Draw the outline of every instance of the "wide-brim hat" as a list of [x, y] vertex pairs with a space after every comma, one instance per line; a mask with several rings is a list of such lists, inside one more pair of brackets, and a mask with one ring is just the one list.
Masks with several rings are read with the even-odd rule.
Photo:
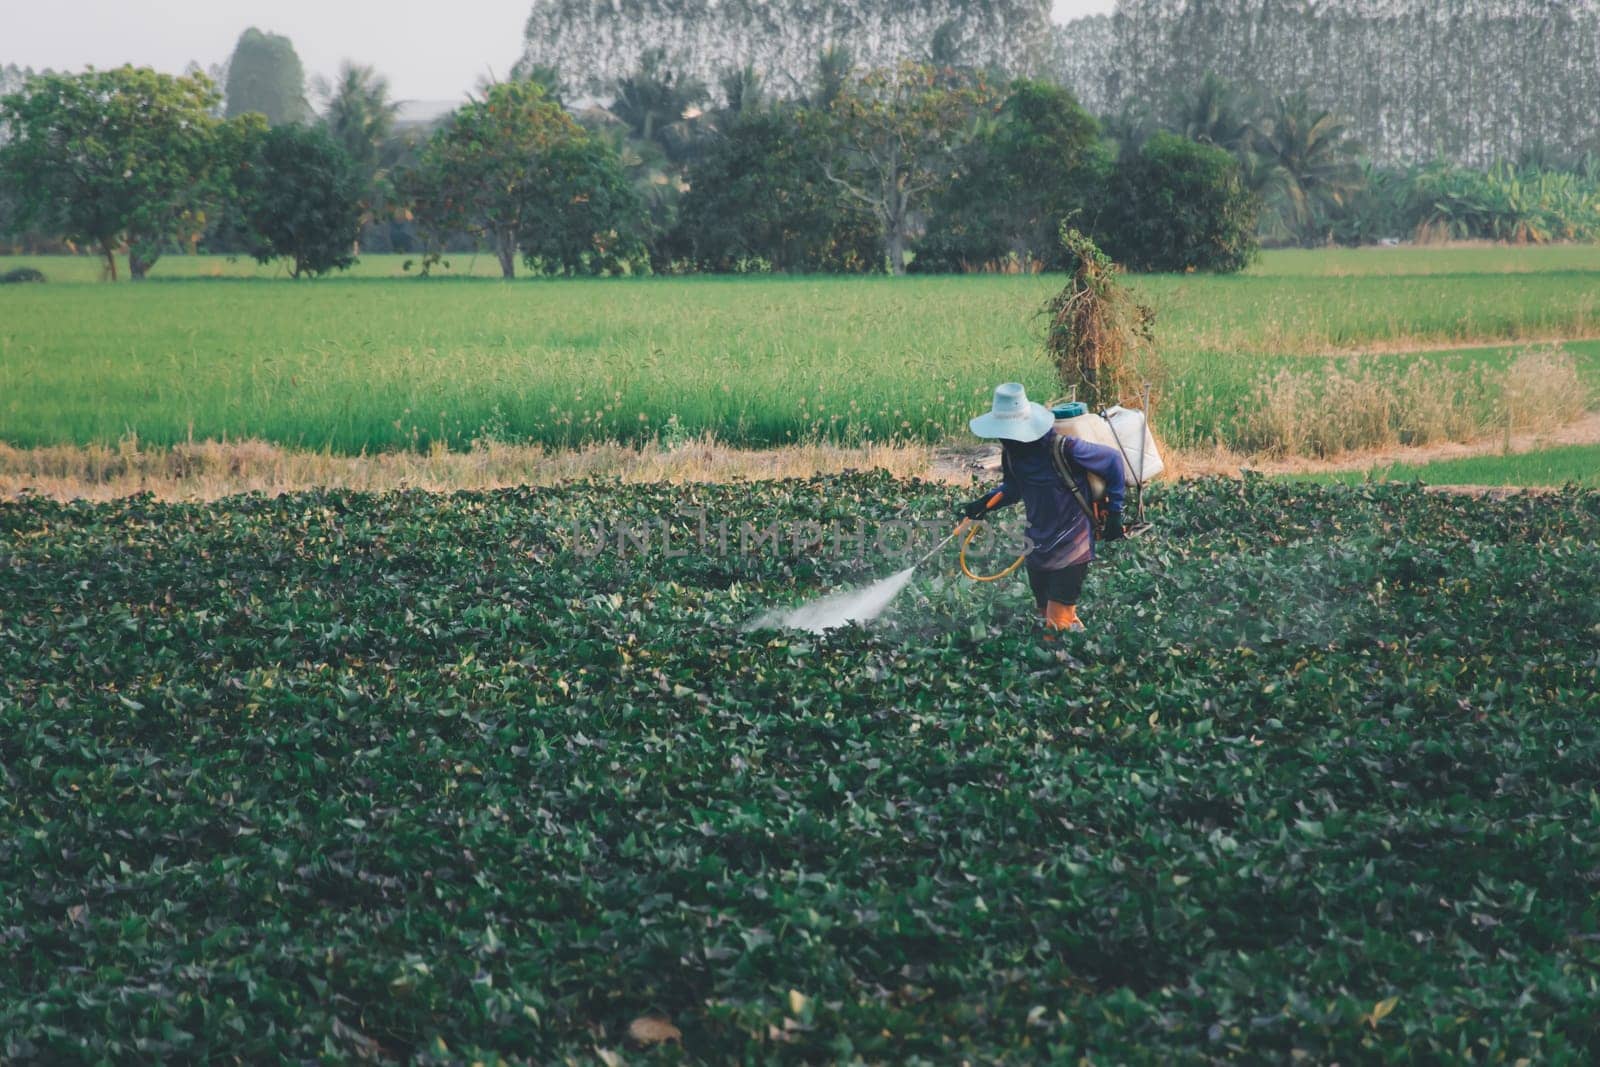
[[1018, 383], [1005, 383], [995, 389], [991, 412], [970, 420], [969, 427], [975, 435], [988, 439], [1001, 439], [1022, 442], [1032, 442], [1044, 436], [1054, 425], [1054, 416], [1048, 408], [1028, 400], [1023, 386]]

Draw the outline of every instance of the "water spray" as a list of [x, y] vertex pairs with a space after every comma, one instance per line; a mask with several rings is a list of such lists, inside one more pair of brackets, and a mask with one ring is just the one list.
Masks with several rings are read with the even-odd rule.
[[866, 623], [878, 617], [908, 584], [916, 571], [940, 553], [965, 532], [960, 553], [962, 573], [977, 582], [993, 582], [1011, 576], [1026, 559], [1021, 557], [1004, 571], [993, 576], [978, 576], [971, 571], [966, 560], [966, 551], [983, 524], [977, 520], [963, 520], [955, 529], [909, 567], [867, 586], [843, 591], [788, 609], [779, 609], [763, 614], [748, 625], [746, 629], [769, 628], [797, 629], [820, 633], [855, 622]]

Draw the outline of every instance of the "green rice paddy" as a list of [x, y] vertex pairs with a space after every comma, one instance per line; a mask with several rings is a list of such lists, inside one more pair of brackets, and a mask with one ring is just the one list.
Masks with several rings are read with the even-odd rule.
[[[0, 270], [27, 263], [45, 271], [48, 284], [0, 287], [0, 440], [19, 446], [253, 438], [345, 453], [399, 448], [464, 447], [486, 439], [560, 446], [599, 440], [639, 441], [711, 434], [729, 444], [760, 445], [815, 439], [855, 442], [957, 438], [999, 380], [1020, 379], [1039, 400], [1056, 394], [1052, 369], [1040, 354], [1038, 308], [1061, 281], [1053, 277], [835, 278], [671, 278], [569, 281], [415, 278], [404, 274], [404, 257], [367, 257], [351, 275], [310, 282], [289, 282], [275, 268], [211, 257], [166, 257], [145, 283], [100, 284], [98, 263], [87, 257], [0, 259]], [[1157, 330], [1167, 374], [1156, 415], [1158, 426], [1175, 445], [1224, 444], [1263, 379], [1286, 367], [1315, 376], [1356, 351], [1378, 374], [1412, 365], [1420, 348], [1442, 366], [1474, 365], [1496, 374], [1535, 340], [1600, 336], [1600, 250], [1588, 247], [1270, 253], [1243, 276], [1141, 276], [1132, 281], [1158, 312]], [[1568, 344], [1588, 388], [1600, 382], [1600, 343]], [[487, 256], [453, 260], [454, 274], [493, 270]]]

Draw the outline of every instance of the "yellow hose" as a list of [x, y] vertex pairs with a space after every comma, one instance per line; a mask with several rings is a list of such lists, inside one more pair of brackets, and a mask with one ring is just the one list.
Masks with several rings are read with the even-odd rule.
[[967, 560], [967, 549], [982, 525], [981, 521], [970, 521], [970, 527], [961, 545], [959, 553], [961, 571], [968, 578], [976, 582], [983, 583], [995, 582], [1010, 577], [1023, 565], [1026, 559], [1026, 554], [1019, 556], [1017, 560], [1004, 570], [991, 576], [981, 576], [974, 573], [969, 567]]

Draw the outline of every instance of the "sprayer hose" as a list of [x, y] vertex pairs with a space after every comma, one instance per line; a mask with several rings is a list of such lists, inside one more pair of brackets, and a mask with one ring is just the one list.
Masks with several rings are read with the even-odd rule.
[[985, 583], [1000, 581], [1011, 576], [1023, 565], [1026, 559], [1026, 554], [1019, 556], [1017, 560], [1004, 570], [996, 574], [988, 576], [980, 576], [970, 569], [967, 559], [967, 548], [974, 539], [982, 524], [980, 521], [972, 521], [960, 548], [959, 556], [962, 573], [968, 578], [976, 582]]

